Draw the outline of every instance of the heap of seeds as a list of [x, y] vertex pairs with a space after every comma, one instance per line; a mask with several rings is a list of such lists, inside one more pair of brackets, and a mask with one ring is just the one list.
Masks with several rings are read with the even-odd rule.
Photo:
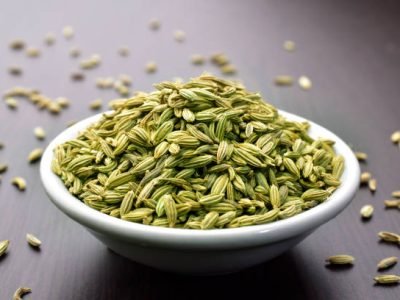
[[266, 223], [291, 217], [324, 202], [340, 183], [339, 179], [344, 169], [344, 158], [335, 154], [332, 141], [323, 139], [314, 140], [307, 133], [309, 123], [289, 121], [279, 115], [275, 107], [263, 101], [259, 94], [249, 92], [242, 85], [205, 74], [186, 83], [162, 82], [155, 85], [156, 91], [148, 94], [139, 92], [134, 98], [113, 101], [111, 105], [114, 111], [104, 114], [101, 120], [89, 127], [76, 138], [56, 147], [51, 169], [60, 176], [69, 191], [89, 206], [104, 213], [129, 221], [158, 226], [203, 229], [247, 226]]

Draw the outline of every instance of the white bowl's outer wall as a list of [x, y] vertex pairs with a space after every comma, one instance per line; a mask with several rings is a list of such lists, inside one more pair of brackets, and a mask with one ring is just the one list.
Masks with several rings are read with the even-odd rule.
[[[139, 224], [129, 222], [103, 214], [89, 207], [70, 194], [58, 176], [51, 171], [51, 162], [53, 158], [53, 151], [56, 146], [68, 140], [75, 138], [79, 132], [100, 119], [101, 113], [86, 119], [72, 126], [64, 131], [51, 142], [43, 154], [40, 167], [40, 174], [45, 190], [54, 204], [67, 215], [87, 228], [93, 234], [112, 250], [136, 261], [155, 267], [171, 271], [194, 273], [221, 273], [239, 269], [260, 263], [280, 254], [300, 241], [319, 226], [333, 218], [349, 204], [358, 189], [360, 171], [358, 162], [350, 148], [337, 136], [325, 128], [303, 118], [283, 111], [278, 112], [288, 119], [295, 121], [307, 121], [311, 124], [309, 133], [313, 138], [322, 137], [334, 140], [336, 152], [345, 158], [345, 169], [341, 179], [342, 184], [327, 201], [307, 211], [288, 219], [262, 225], [228, 229], [202, 230], [167, 228]], [[182, 259], [184, 253], [189, 259]], [[208, 265], [206, 257], [211, 261]]]

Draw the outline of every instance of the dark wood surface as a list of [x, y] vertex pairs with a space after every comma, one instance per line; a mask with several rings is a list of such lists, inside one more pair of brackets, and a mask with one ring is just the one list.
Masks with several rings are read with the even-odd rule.
[[[324, 1], [316, 0], [294, 1], [100, 1], [1, 1], [0, 16], [0, 90], [17, 85], [36, 87], [50, 97], [66, 96], [72, 100], [72, 106], [57, 117], [45, 111], [39, 111], [28, 102], [21, 101], [17, 110], [10, 111], [4, 103], [0, 103], [0, 139], [6, 146], [0, 153], [0, 162], [7, 162], [10, 167], [0, 186], [0, 240], [11, 239], [9, 253], [0, 259], [0, 299], [10, 299], [16, 288], [22, 285], [31, 287], [34, 292], [25, 299], [215, 299], [250, 299], [261, 293], [261, 298], [288, 299], [400, 299], [400, 287], [380, 287], [373, 284], [377, 261], [384, 257], [400, 254], [398, 246], [378, 243], [377, 232], [381, 230], [400, 231], [399, 210], [384, 210], [383, 200], [389, 197], [391, 190], [400, 189], [400, 149], [390, 143], [390, 134], [400, 127], [400, 1]], [[81, 227], [62, 214], [46, 197], [38, 177], [38, 165], [28, 165], [26, 158], [32, 148], [44, 145], [65, 128], [65, 123], [72, 119], [78, 120], [93, 114], [88, 108], [88, 102], [100, 97], [106, 101], [118, 96], [112, 91], [102, 91], [95, 88], [94, 81], [97, 76], [115, 76], [121, 73], [131, 74], [134, 80], [134, 90], [150, 90], [152, 83], [178, 76], [186, 79], [207, 70], [218, 74], [218, 70], [208, 64], [199, 68], [190, 64], [189, 58], [192, 53], [210, 54], [218, 51], [224, 51], [239, 69], [238, 78], [242, 79], [249, 89], [260, 91], [266, 99], [280, 108], [308, 118], [332, 130], [354, 147], [369, 154], [368, 162], [362, 165], [362, 170], [370, 170], [378, 180], [378, 191], [373, 195], [363, 188], [347, 209], [335, 219], [323, 226], [295, 248], [270, 262], [236, 274], [218, 277], [194, 277], [173, 275], [150, 269], [113, 254]], [[70, 80], [70, 72], [78, 69], [78, 60], [69, 57], [68, 49], [75, 45], [81, 47], [84, 58], [93, 53], [100, 53], [104, 61], [98, 69], [87, 71], [85, 81], [77, 83]], [[276, 74], [307, 75], [313, 80], [314, 88], [306, 93], [297, 87], [278, 88], [271, 83]], [[17, 36], [42, 50], [41, 58], [33, 59], [7, 49], [8, 43]], [[353, 268], [329, 269], [324, 266], [324, 258], [336, 253], [349, 253], [357, 258]], [[360, 221], [359, 211], [362, 204], [373, 203], [377, 209], [371, 221]], [[44, 242], [41, 251], [35, 251], [26, 244], [25, 237], [26, 232], [33, 232]], [[9, 184], [10, 179], [18, 174], [28, 180], [28, 189], [21, 193]], [[9, 76], [5, 69], [12, 64], [22, 65], [25, 74], [19, 78]], [[37, 141], [32, 134], [32, 128], [39, 125], [46, 129], [48, 136], [44, 142]], [[61, 35], [61, 27], [69, 24], [75, 28], [76, 36], [68, 42]], [[43, 46], [43, 36], [50, 31], [57, 33], [57, 43], [51, 47]], [[143, 71], [145, 63], [153, 59], [160, 66], [157, 73], [149, 75]], [[293, 39], [298, 47], [294, 53], [287, 53], [281, 46], [285, 39]], [[179, 45], [172, 37], [175, 29], [185, 30], [187, 40]], [[158, 32], [148, 30], [148, 21], [155, 16], [163, 24]], [[119, 56], [116, 49], [125, 44], [131, 49], [131, 56], [124, 58]], [[387, 273], [400, 273], [399, 264]]]

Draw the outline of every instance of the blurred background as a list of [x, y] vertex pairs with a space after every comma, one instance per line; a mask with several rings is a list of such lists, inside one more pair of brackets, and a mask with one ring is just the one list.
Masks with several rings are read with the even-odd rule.
[[[400, 128], [400, 2], [363, 0], [345, 1], [312, 0], [292, 1], [283, 0], [155, 1], [77, 1], [43, 1], [0, 0], [0, 90], [5, 92], [17, 86], [39, 90], [46, 103], [60, 103], [59, 97], [68, 98], [69, 108], [40, 109], [26, 98], [14, 97], [18, 107], [13, 109], [7, 101], [0, 101], [0, 140], [5, 146], [0, 152], [0, 161], [10, 166], [0, 185], [0, 239], [12, 240], [9, 253], [0, 260], [0, 299], [9, 299], [16, 288], [22, 285], [30, 286], [34, 292], [25, 299], [158, 299], [162, 297], [200, 299], [214, 295], [227, 299], [254, 296], [260, 291], [267, 297], [277, 292], [284, 299], [399, 299], [399, 287], [382, 288], [373, 286], [376, 262], [382, 257], [399, 254], [395, 246], [378, 245], [376, 235], [379, 230], [400, 231], [399, 211], [384, 211], [382, 204], [370, 222], [362, 223], [359, 216], [360, 207], [367, 203], [383, 201], [395, 188], [399, 189], [400, 150], [390, 142], [390, 134]], [[294, 249], [271, 262], [237, 274], [214, 278], [190, 278], [161, 273], [128, 261], [108, 251], [80, 227], [61, 214], [46, 197], [38, 177], [38, 165], [28, 165], [25, 159], [32, 148], [43, 147], [72, 121], [81, 119], [107, 109], [107, 102], [120, 96], [121, 74], [125, 74], [126, 88], [131, 93], [138, 91], [152, 91], [152, 83], [179, 78], [185, 80], [199, 75], [204, 71], [243, 82], [248, 89], [261, 92], [265, 100], [284, 110], [303, 116], [328, 128], [340, 136], [355, 149], [369, 153], [368, 162], [361, 167], [372, 172], [380, 184], [374, 196], [362, 189], [349, 208]], [[323, 258], [338, 252], [352, 253], [359, 261], [353, 268], [344, 270], [326, 270]], [[39, 253], [27, 247], [24, 236], [29, 231], [36, 232], [45, 243]], [[24, 176], [29, 183], [26, 193], [19, 192], [8, 183], [16, 175]], [[218, 52], [228, 58], [230, 68], [221, 68], [210, 60]], [[44, 141], [37, 140], [32, 131], [38, 125], [48, 133]], [[313, 84], [306, 90], [297, 83], [300, 76], [306, 76]], [[291, 85], [276, 85], [277, 76], [290, 76]], [[111, 77], [114, 84], [112, 88], [99, 88], [100, 81]], [[98, 111], [89, 107], [97, 98], [102, 100]], [[23, 41], [24, 49], [12, 49], [18, 41]], [[194, 54], [200, 62], [204, 58], [203, 64], [194, 64]], [[400, 273], [399, 266], [392, 272]]]

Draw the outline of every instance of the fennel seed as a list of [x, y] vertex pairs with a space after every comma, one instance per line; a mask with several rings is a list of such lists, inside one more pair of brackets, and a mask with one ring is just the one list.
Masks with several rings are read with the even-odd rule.
[[41, 242], [37, 237], [30, 233], [29, 233], [27, 234], [26, 235], [26, 239], [30, 246], [31, 245], [33, 247], [39, 248], [41, 246]]
[[290, 40], [286, 40], [283, 44], [283, 47], [286, 51], [291, 52], [295, 51], [296, 47], [295, 42], [294, 42]]
[[8, 165], [0, 163], [0, 174], [5, 173], [7, 171], [8, 167]]
[[25, 42], [23, 40], [19, 39], [14, 39], [16, 40], [11, 41], [9, 45], [9, 47], [13, 50], [17, 50], [15, 51], [22, 50], [25, 48]]
[[356, 152], [354, 153], [356, 157], [359, 161], [366, 161], [368, 157], [368, 155], [364, 152]]
[[71, 47], [69, 51], [69, 55], [74, 58], [76, 58], [80, 56], [81, 55], [81, 51], [78, 47], [74, 46], [75, 47]]
[[378, 275], [374, 277], [375, 282], [378, 284], [387, 285], [394, 284], [398, 284], [400, 281], [400, 276], [390, 274], [386, 274], [384, 275]]
[[35, 127], [33, 131], [35, 136], [38, 140], [44, 140], [46, 136], [46, 134], [43, 128], [41, 127]]
[[385, 207], [388, 208], [399, 208], [400, 210], [400, 199], [394, 199], [392, 200], [384, 200]]
[[26, 50], [26, 55], [29, 57], [36, 58], [34, 57], [39, 57], [40, 55], [40, 50], [38, 48], [32, 47], [28, 47]]
[[396, 144], [399, 144], [400, 142], [400, 130], [393, 132], [391, 136], [391, 141]]
[[373, 178], [368, 181], [368, 186], [371, 192], [374, 193], [376, 191], [377, 187], [377, 183], [376, 179]]
[[45, 35], [44, 42], [47, 46], [50, 46], [54, 44], [56, 40], [54, 33], [48, 33]]
[[151, 61], [147, 63], [145, 67], [146, 72], [149, 73], [153, 73], [157, 71], [157, 66], [155, 62]]
[[125, 57], [129, 56], [130, 52], [129, 48], [125, 46], [123, 46], [118, 49], [118, 54], [123, 57]]
[[14, 177], [11, 181], [12, 184], [21, 191], [24, 191], [26, 188], [26, 182], [24, 178], [20, 177]]
[[72, 26], [65, 26], [62, 31], [63, 36], [67, 39], [71, 39], [74, 35], [74, 28], [73, 30]]
[[0, 257], [4, 255], [7, 251], [10, 243], [9, 240], [2, 240], [4, 241], [0, 241]]
[[41, 159], [43, 153], [43, 149], [41, 148], [37, 148], [33, 150], [32, 150], [28, 156], [28, 161], [29, 163], [33, 163]]
[[371, 173], [367, 172], [362, 172], [360, 176], [360, 184], [367, 184], [371, 178], [372, 178]]
[[22, 300], [23, 296], [27, 294], [32, 292], [31, 288], [27, 287], [19, 287], [15, 292], [13, 295], [13, 300]]
[[275, 77], [274, 81], [276, 85], [281, 86], [290, 86], [292, 85], [294, 81], [292, 76], [286, 75], [279, 75]]
[[182, 42], [186, 39], [186, 35], [184, 31], [180, 30], [176, 30], [174, 33], [174, 37], [177, 42]]
[[354, 258], [353, 256], [344, 254], [341, 254], [337, 255], [331, 256], [326, 259], [326, 263], [327, 262], [332, 265], [346, 265], [353, 264], [355, 259]]
[[373, 213], [374, 209], [372, 205], [365, 205], [361, 208], [360, 213], [362, 217], [362, 218], [367, 219], [371, 218]]
[[392, 232], [384, 231], [382, 231], [378, 233], [378, 235], [382, 241], [393, 243], [395, 243], [400, 244], [400, 235]]
[[378, 262], [377, 267], [378, 270], [382, 270], [387, 269], [393, 266], [398, 262], [398, 258], [394, 256], [390, 257], [385, 258]]
[[299, 76], [298, 82], [299, 86], [304, 90], [308, 90], [311, 89], [312, 85], [312, 83], [309, 77], [305, 76], [301, 76], [300, 78]]
[[161, 24], [159, 20], [154, 18], [150, 20], [149, 24], [149, 28], [152, 30], [158, 30], [160, 28]]
[[103, 103], [101, 99], [97, 99], [93, 101], [89, 104], [89, 108], [93, 110], [97, 110], [101, 108], [102, 107], [102, 103]]
[[10, 66], [8, 69], [9, 74], [15, 76], [20, 76], [23, 72], [21, 67], [17, 66]]
[[9, 108], [13, 110], [17, 108], [18, 106], [18, 101], [14, 98], [7, 98], [6, 97], [5, 102]]

